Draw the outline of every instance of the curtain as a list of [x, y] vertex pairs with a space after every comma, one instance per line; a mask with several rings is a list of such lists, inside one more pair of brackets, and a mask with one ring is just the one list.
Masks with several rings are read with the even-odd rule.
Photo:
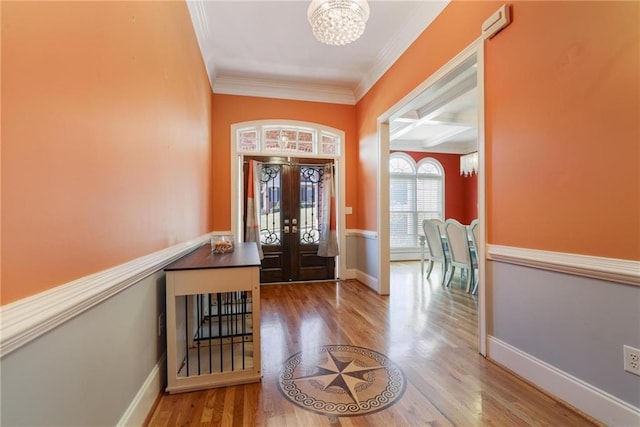
[[245, 242], [256, 242], [261, 261], [264, 257], [260, 241], [259, 222], [259, 218], [260, 202], [258, 198], [260, 195], [260, 178], [262, 167], [262, 163], [255, 161], [250, 161], [248, 165], [248, 175], [245, 194], [246, 194], [246, 212], [245, 235]]
[[333, 164], [325, 164], [322, 184], [321, 211], [321, 218], [320, 231], [319, 246], [317, 255], [323, 257], [333, 257], [339, 254], [336, 231], [335, 198], [333, 172]]

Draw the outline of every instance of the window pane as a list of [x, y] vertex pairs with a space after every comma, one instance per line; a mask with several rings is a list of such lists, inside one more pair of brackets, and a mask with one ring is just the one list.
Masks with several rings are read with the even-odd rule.
[[250, 130], [246, 130], [240, 131], [238, 137], [239, 143], [238, 150], [242, 152], [251, 151], [258, 151], [258, 133], [256, 129], [252, 129]]
[[260, 196], [260, 239], [262, 245], [279, 245], [281, 241], [280, 210], [281, 190], [281, 166], [277, 165], [262, 165]]
[[309, 166], [300, 168], [300, 207], [299, 238], [301, 244], [317, 244], [319, 241], [319, 229], [321, 218], [321, 208], [322, 180], [324, 173], [324, 166]]
[[414, 211], [416, 207], [415, 204], [415, 186], [416, 182], [415, 179], [392, 177], [390, 184], [390, 203], [391, 211]]
[[339, 153], [339, 140], [336, 136], [325, 133], [322, 133], [321, 138], [321, 154], [335, 154]]
[[392, 157], [390, 160], [390, 173], [399, 173], [414, 174], [414, 167], [410, 164], [408, 160], [400, 157]]
[[441, 175], [441, 172], [438, 167], [434, 164], [428, 161], [421, 163], [418, 169], [418, 174], [430, 174]]

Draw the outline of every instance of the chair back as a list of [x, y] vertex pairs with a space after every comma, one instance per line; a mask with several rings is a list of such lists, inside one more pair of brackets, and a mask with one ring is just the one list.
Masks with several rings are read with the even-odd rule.
[[445, 222], [439, 219], [430, 219], [430, 221], [437, 225], [438, 228], [441, 236], [442, 237], [446, 238]]
[[469, 229], [470, 227], [470, 235], [475, 252], [478, 253], [478, 249], [477, 248], [478, 242], [479, 224], [478, 219], [474, 219], [470, 224]]
[[427, 244], [431, 258], [435, 260], [444, 260], [445, 256], [441, 238], [441, 234], [438, 226], [433, 220], [425, 219], [423, 222], [423, 229], [426, 239]]
[[466, 227], [453, 219], [448, 219], [445, 223], [445, 228], [448, 241], [451, 260], [453, 264], [463, 264], [470, 267], [471, 263], [469, 248], [469, 244]]

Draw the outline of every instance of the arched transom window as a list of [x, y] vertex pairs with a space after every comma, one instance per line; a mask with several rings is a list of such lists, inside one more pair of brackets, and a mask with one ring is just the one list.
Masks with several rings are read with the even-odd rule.
[[432, 158], [425, 158], [416, 163], [413, 158], [405, 153], [391, 153], [390, 158], [390, 233], [392, 249], [397, 248], [418, 248], [418, 235], [422, 233], [421, 224], [424, 219], [444, 219], [444, 169], [438, 161]]
[[291, 125], [287, 124], [279, 125], [255, 125], [237, 129], [236, 141], [238, 154], [261, 153], [284, 154], [288, 155], [297, 154], [327, 156], [336, 156], [340, 154], [341, 142], [340, 136], [331, 132], [318, 128]]

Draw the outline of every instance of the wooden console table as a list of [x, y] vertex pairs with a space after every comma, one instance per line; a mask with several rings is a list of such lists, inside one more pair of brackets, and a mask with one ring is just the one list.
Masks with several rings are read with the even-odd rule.
[[260, 261], [256, 243], [237, 243], [233, 252], [222, 254], [212, 254], [210, 244], [205, 245], [174, 262], [166, 267], [167, 359], [167, 392], [173, 393], [261, 381], [260, 334]]

